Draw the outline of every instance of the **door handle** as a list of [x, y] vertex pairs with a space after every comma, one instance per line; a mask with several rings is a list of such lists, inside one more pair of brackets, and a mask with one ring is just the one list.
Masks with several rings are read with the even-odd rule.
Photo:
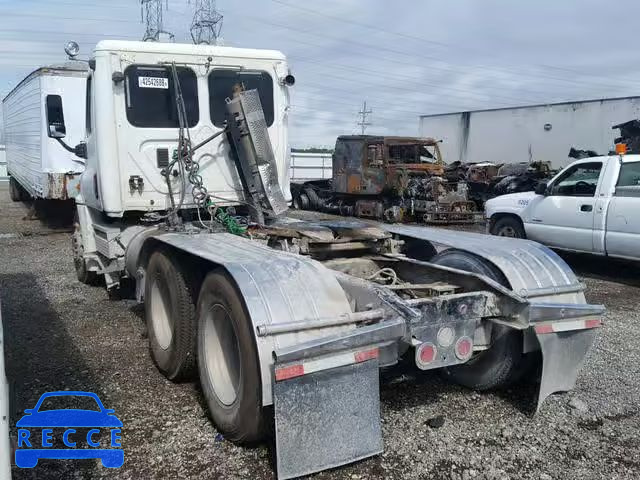
[[593, 210], [593, 206], [589, 204], [584, 204], [580, 206], [580, 211], [583, 212], [590, 212]]

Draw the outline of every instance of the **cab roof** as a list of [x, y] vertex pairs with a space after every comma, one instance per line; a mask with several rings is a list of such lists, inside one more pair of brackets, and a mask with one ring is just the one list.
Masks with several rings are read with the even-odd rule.
[[284, 61], [286, 58], [282, 52], [275, 50], [257, 49], [253, 49], [207, 45], [199, 45], [180, 43], [147, 42], [137, 41], [106, 40], [102, 40], [96, 45], [94, 52], [110, 51], [165, 54], [172, 55], [190, 55], [218, 57], [227, 57], [261, 59], [276, 60]]

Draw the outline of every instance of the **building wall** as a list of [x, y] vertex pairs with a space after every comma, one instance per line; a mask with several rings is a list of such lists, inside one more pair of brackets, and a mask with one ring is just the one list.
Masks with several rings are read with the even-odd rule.
[[614, 139], [620, 131], [611, 129], [613, 125], [640, 117], [640, 96], [621, 99], [614, 99], [491, 110], [429, 116], [421, 116], [419, 125], [420, 135], [444, 140], [441, 147], [446, 163], [460, 160], [466, 162], [479, 162], [514, 163], [540, 160], [549, 161], [557, 168], [565, 166], [573, 160], [567, 156], [571, 147], [590, 150], [605, 154], [613, 148]]

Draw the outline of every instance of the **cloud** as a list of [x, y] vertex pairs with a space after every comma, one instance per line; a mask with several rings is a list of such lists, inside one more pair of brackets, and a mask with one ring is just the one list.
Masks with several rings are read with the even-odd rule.
[[[423, 114], [638, 94], [636, 86], [640, 65], [634, 34], [640, 13], [640, 3], [629, 0], [617, 1], [614, 28], [604, 22], [613, 15], [611, 4], [597, 0], [510, 2], [502, 0], [426, 0], [419, 2], [388, 2], [380, 0], [326, 0], [322, 2], [297, 2], [293, 0], [218, 0], [218, 6], [225, 16], [223, 30], [225, 45], [277, 49], [288, 55], [297, 83], [293, 90], [290, 139], [293, 146], [333, 146], [336, 135], [359, 132], [357, 113], [365, 99], [373, 111], [367, 133], [417, 135], [418, 115]], [[133, 0], [115, 0], [109, 3], [85, 0], [65, 0], [50, 2], [43, 0], [13, 0], [0, 3], [0, 94], [4, 95], [35, 66], [63, 61], [63, 42], [75, 37], [86, 54], [104, 36], [141, 38], [140, 4]], [[169, 0], [169, 10], [165, 15], [166, 27], [175, 33], [177, 41], [188, 41], [192, 6], [187, 0]]]

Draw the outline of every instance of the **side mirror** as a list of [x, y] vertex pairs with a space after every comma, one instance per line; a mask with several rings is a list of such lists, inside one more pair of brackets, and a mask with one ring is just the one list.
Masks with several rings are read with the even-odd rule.
[[113, 409], [105, 409], [104, 412], [106, 414], [114, 414], [115, 412], [115, 410]]
[[66, 134], [66, 128], [64, 124], [59, 124], [55, 123], [57, 124], [51, 124], [49, 125], [49, 129], [48, 136], [52, 138], [60, 139], [65, 138]]
[[25, 415], [29, 415], [34, 413], [34, 409], [25, 409], [24, 412]]
[[47, 95], [46, 100], [46, 115], [48, 130], [48, 136], [57, 139], [63, 139], [66, 135], [66, 129], [64, 119], [62, 100], [61, 95]]
[[548, 188], [548, 184], [545, 182], [539, 182], [535, 188], [535, 193], [539, 195], [547, 195]]

